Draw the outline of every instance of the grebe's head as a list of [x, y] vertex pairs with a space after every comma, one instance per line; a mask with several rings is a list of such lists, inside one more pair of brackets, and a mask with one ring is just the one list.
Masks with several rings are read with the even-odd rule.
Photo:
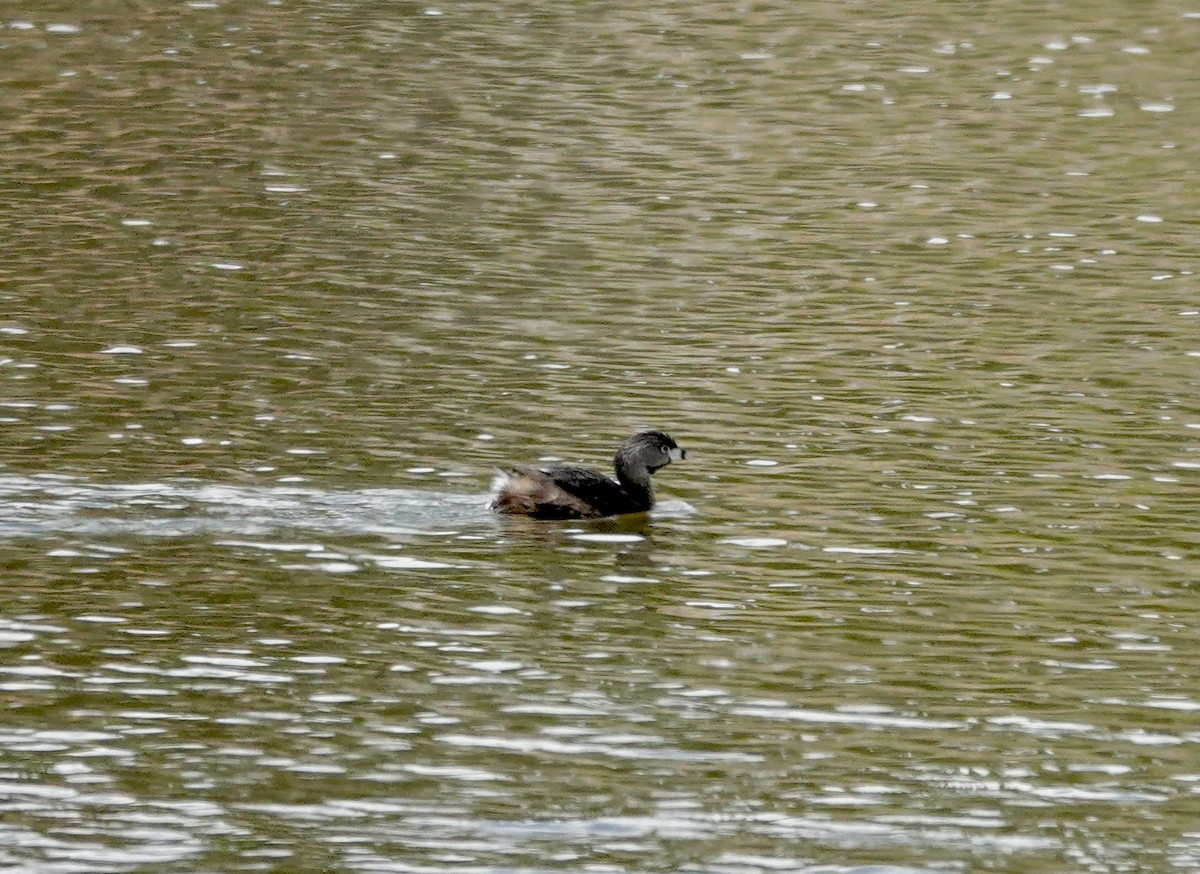
[[626, 440], [619, 446], [614, 460], [618, 469], [642, 468], [651, 474], [674, 461], [686, 460], [687, 452], [668, 435], [660, 431], [646, 431], [634, 435]]

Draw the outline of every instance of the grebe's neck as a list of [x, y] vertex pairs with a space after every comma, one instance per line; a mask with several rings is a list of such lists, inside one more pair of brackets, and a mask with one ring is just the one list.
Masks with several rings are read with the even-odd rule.
[[618, 481], [640, 511], [650, 510], [654, 503], [650, 472], [644, 465], [630, 462], [625, 458], [619, 455], [614, 460], [614, 464]]

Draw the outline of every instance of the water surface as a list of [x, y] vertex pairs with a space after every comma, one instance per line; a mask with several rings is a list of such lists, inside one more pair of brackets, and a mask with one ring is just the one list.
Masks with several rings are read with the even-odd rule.
[[[0, 297], [0, 863], [16, 871], [702, 872], [706, 874], [1200, 871], [1200, 665], [1196, 658], [1197, 478], [1200, 474], [1197, 45], [1200, 13], [1182, 4], [908, 3], [609, 5], [190, 3], [160, 8], [52, 3], [0, 15], [0, 196], [7, 232]], [[669, 430], [690, 454], [655, 477], [663, 502], [653, 516], [546, 525], [489, 516], [484, 493], [496, 464], [552, 458], [604, 467], [618, 440], [647, 425]]]

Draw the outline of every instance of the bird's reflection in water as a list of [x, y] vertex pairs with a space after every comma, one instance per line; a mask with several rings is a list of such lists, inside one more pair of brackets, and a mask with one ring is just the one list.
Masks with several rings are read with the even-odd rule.
[[522, 517], [504, 517], [500, 523], [501, 530], [516, 540], [554, 546], [580, 552], [610, 549], [615, 566], [622, 569], [643, 571], [656, 566], [653, 557], [655, 523], [653, 517], [647, 513], [635, 513], [593, 520], [576, 520], [566, 523], [540, 521]]

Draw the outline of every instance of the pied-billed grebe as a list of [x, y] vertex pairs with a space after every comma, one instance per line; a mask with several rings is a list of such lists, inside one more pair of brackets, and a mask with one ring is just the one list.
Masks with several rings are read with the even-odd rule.
[[654, 504], [650, 475], [672, 462], [686, 459], [686, 453], [671, 437], [661, 431], [646, 431], [634, 435], [619, 445], [614, 458], [616, 480], [590, 469], [571, 466], [552, 466], [540, 468], [517, 466], [501, 470], [493, 485], [495, 495], [489, 507], [498, 513], [548, 519], [595, 518], [648, 511]]

